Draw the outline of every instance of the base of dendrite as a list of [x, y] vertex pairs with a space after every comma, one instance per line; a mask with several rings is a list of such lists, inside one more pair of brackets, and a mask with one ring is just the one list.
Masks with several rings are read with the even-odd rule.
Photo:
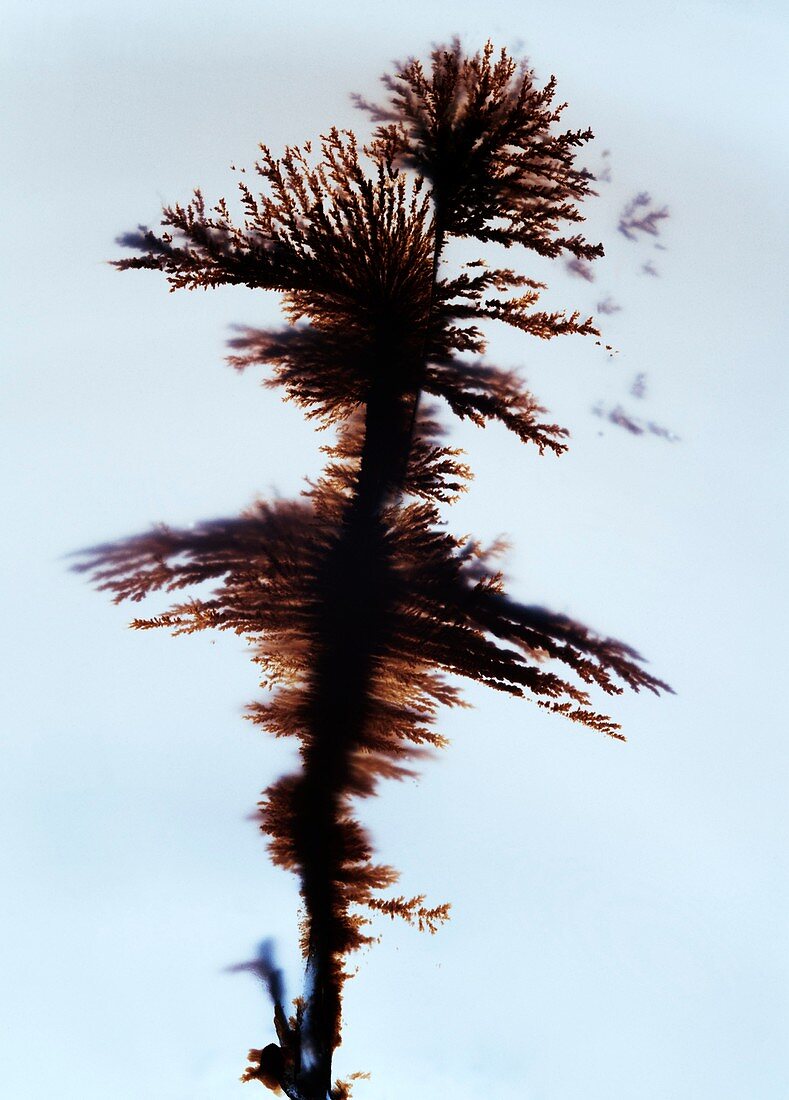
[[288, 1065], [281, 1047], [273, 1043], [260, 1050], [251, 1048], [247, 1056], [250, 1064], [245, 1070], [240, 1079], [244, 1083], [257, 1080], [273, 1092], [279, 1095], [285, 1094], [290, 1100], [350, 1100], [353, 1080], [368, 1077], [367, 1073], [353, 1073], [349, 1081], [336, 1081], [333, 1088], [324, 1094], [310, 1093], [304, 1091], [292, 1078], [292, 1071]]
[[250, 1081], [257, 1080], [274, 1092], [281, 1093], [285, 1072], [285, 1059], [281, 1047], [272, 1043], [261, 1049], [251, 1049], [247, 1057], [250, 1064], [245, 1070], [241, 1077], [241, 1081], [245, 1083]]

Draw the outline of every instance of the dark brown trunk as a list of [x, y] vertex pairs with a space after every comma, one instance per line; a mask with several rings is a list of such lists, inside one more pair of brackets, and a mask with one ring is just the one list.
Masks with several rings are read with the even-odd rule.
[[[388, 567], [384, 551], [382, 514], [387, 505], [399, 498], [405, 482], [425, 365], [425, 347], [414, 357], [413, 334], [403, 333], [381, 348], [365, 411], [365, 427], [356, 493], [348, 507], [343, 527], [327, 566], [322, 628], [323, 648], [314, 679], [316, 706], [311, 747], [304, 759], [304, 805], [309, 807], [302, 843], [303, 864], [315, 870], [301, 882], [309, 933], [300, 1033], [300, 1045], [293, 1100], [329, 1100], [331, 1089], [331, 1068], [340, 1008], [339, 968], [342, 963], [335, 938], [337, 916], [344, 906], [331, 872], [336, 866], [333, 849], [337, 839], [340, 793], [345, 788], [350, 756], [361, 735], [375, 659], [383, 643]], [[442, 240], [437, 234], [434, 268], [434, 284]]]

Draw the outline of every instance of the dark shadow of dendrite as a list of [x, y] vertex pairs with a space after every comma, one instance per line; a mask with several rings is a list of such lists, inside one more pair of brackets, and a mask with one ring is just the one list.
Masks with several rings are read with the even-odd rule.
[[640, 400], [645, 399], [647, 391], [646, 374], [640, 371], [634, 378], [630, 388], [630, 395]]
[[570, 274], [581, 278], [590, 283], [595, 281], [595, 273], [593, 265], [587, 261], [574, 257], [565, 261], [565, 268]]
[[564, 453], [568, 432], [550, 420], [518, 375], [488, 363], [481, 325], [496, 319], [543, 340], [566, 334], [599, 335], [591, 318], [536, 308], [543, 284], [505, 268], [475, 262], [450, 275], [442, 269], [442, 245], [452, 235], [592, 261], [603, 249], [558, 226], [583, 221], [577, 205], [589, 192], [591, 175], [574, 164], [575, 151], [592, 133], [557, 129], [562, 108], [553, 105], [554, 80], [539, 88], [530, 70], [491, 48], [467, 58], [457, 42], [434, 51], [429, 69], [412, 60], [384, 79], [389, 101], [370, 110], [379, 126], [363, 151], [352, 134], [331, 129], [318, 149], [289, 147], [279, 159], [264, 147], [254, 170], [262, 191], [239, 184], [245, 220], [236, 224], [224, 199], [209, 209], [199, 191], [188, 205], [166, 207], [159, 232], [143, 227], [120, 239], [138, 255], [115, 262], [118, 268], [160, 270], [176, 290], [236, 284], [279, 291], [289, 325], [272, 330], [238, 329], [230, 358], [237, 370], [266, 366], [268, 381], [335, 435], [322, 477], [297, 501], [257, 502], [241, 515], [178, 530], [167, 527], [85, 551], [78, 567], [118, 601], [140, 601], [157, 590], [176, 596], [167, 612], [132, 621], [136, 629], [165, 628], [178, 635], [213, 628], [249, 638], [267, 695], [247, 708], [250, 721], [299, 745], [299, 766], [264, 790], [258, 816], [274, 863], [298, 875], [303, 905], [304, 986], [293, 1017], [285, 1017], [280, 979], [269, 946], [249, 965], [270, 990], [278, 1042], [252, 1052], [244, 1080], [256, 1079], [296, 1100], [347, 1096], [347, 1084], [331, 1083], [331, 1061], [340, 1039], [342, 989], [348, 955], [370, 941], [370, 915], [398, 916], [431, 932], [447, 917], [449, 906], [393, 894], [397, 872], [374, 858], [372, 841], [357, 817], [358, 801], [375, 793], [382, 780], [409, 777], [422, 757], [445, 744], [435, 725], [439, 708], [461, 703], [456, 676], [517, 696], [619, 740], [619, 725], [592, 703], [591, 689], [613, 697], [625, 689], [669, 690], [631, 648], [547, 609], [508, 597], [497, 562], [501, 549], [449, 534], [438, 510], [463, 490], [470, 473], [457, 449], [447, 446], [429, 396], [480, 426], [496, 420], [541, 452]]
[[627, 239], [634, 242], [639, 239], [639, 233], [654, 237], [659, 235], [662, 222], [669, 217], [669, 211], [666, 206], [660, 207], [653, 205], [653, 201], [649, 192], [639, 192], [624, 207], [619, 217], [618, 228], [619, 233]]
[[635, 436], [653, 435], [669, 442], [678, 442], [680, 437], [664, 426], [650, 420], [646, 420], [632, 416], [620, 405], [609, 408], [599, 402], [592, 410], [595, 415]]

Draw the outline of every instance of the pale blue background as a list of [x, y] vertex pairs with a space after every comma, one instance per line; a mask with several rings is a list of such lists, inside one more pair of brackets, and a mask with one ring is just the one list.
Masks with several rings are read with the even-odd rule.
[[[513, 537], [507, 567], [515, 594], [574, 614], [639, 646], [679, 693], [675, 699], [627, 698], [614, 705], [630, 739], [626, 747], [482, 690], [467, 692], [476, 709], [445, 716], [452, 747], [422, 778], [362, 807], [386, 859], [403, 869], [402, 891], [453, 902], [453, 922], [434, 939], [387, 923], [347, 991], [345, 1040], [336, 1069], [372, 1071], [358, 1100], [494, 1097], [498, 1100], [730, 1100], [787, 1097], [786, 663], [785, 504], [786, 87], [780, 72], [787, 27], [778, 3], [492, 2], [357, 3], [41, 2], [14, 0], [4, 8], [4, 243], [5, 705], [0, 806], [3, 855], [0, 1093], [11, 1100], [232, 1100], [247, 1047], [270, 1041], [269, 1008], [250, 977], [222, 973], [273, 934], [296, 993], [295, 883], [271, 867], [247, 813], [291, 757], [239, 718], [257, 683], [241, 642], [126, 632], [130, 609], [113, 607], [66, 571], [68, 550], [168, 521], [178, 525], [240, 509], [258, 492], [294, 494], [320, 466], [320, 442], [296, 410], [221, 365], [229, 324], [273, 321], [277, 302], [241, 289], [168, 296], [162, 277], [107, 268], [115, 236], [201, 185], [210, 198], [233, 190], [229, 163], [250, 164], [259, 139], [278, 149], [336, 124], [364, 127], [347, 93], [368, 92], [389, 63], [459, 32], [473, 49], [487, 38], [528, 52], [541, 75], [557, 72], [571, 125], [591, 125], [612, 155], [613, 177], [591, 217], [612, 248], [593, 287], [527, 257], [507, 257], [553, 282], [549, 302], [589, 308], [609, 291], [626, 307], [605, 328], [620, 353], [613, 361], [581, 339], [541, 346], [502, 330], [492, 333], [491, 359], [524, 367], [538, 394], [574, 433], [569, 456], [540, 459], [498, 430], [458, 432], [478, 477], [450, 518], [454, 530]], [[642, 187], [673, 208], [661, 253], [613, 234], [617, 208]], [[589, 413], [598, 398], [667, 424], [683, 442], [632, 437]], [[625, 395], [634, 374], [645, 371], [650, 391], [642, 409]], [[638, 274], [651, 257], [662, 278]]]

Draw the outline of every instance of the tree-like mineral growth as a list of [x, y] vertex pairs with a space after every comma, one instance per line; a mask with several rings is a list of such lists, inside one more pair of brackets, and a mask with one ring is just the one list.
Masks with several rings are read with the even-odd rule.
[[[165, 614], [132, 622], [138, 628], [164, 627], [177, 634], [209, 629], [230, 630], [251, 640], [267, 696], [249, 707], [250, 720], [277, 736], [297, 739], [301, 765], [265, 789], [258, 812], [273, 862], [297, 874], [303, 903], [302, 946], [306, 964], [303, 990], [289, 1018], [278, 981], [269, 980], [278, 1042], [252, 1052], [245, 1078], [283, 1089], [292, 1100], [325, 1100], [346, 1095], [347, 1087], [331, 1080], [332, 1055], [340, 1041], [341, 1001], [347, 955], [370, 941], [367, 912], [397, 915], [433, 932], [449, 908], [393, 894], [396, 871], [374, 860], [372, 842], [353, 811], [355, 800], [373, 794], [380, 780], [407, 775], [423, 753], [444, 744], [434, 725], [438, 709], [460, 699], [450, 673], [520, 696], [604, 734], [620, 738], [619, 725], [590, 702], [589, 690], [663, 689], [632, 649], [544, 608], [522, 605], [504, 592], [495, 552], [449, 534], [438, 514], [471, 476], [459, 453], [442, 439], [438, 404], [480, 425], [499, 420], [524, 442], [559, 455], [566, 449], [566, 430], [543, 419], [544, 411], [518, 376], [487, 363], [480, 323], [494, 318], [542, 340], [565, 334], [598, 335], [592, 319], [537, 308], [543, 283], [481, 260], [449, 273], [441, 256], [448, 237], [460, 237], [589, 261], [603, 252], [575, 231], [593, 179], [575, 160], [590, 131], [561, 130], [553, 79], [539, 88], [531, 71], [490, 47], [466, 57], [458, 42], [434, 51], [428, 68], [413, 60], [385, 79], [388, 98], [383, 108], [359, 103], [374, 115], [375, 135], [363, 149], [352, 133], [332, 130], [313, 148], [288, 147], [279, 159], [264, 147], [255, 166], [260, 190], [239, 185], [245, 216], [239, 224], [223, 199], [209, 209], [199, 191], [188, 204], [165, 208], [160, 231], [141, 228], [121, 239], [136, 255], [115, 262], [121, 268], [163, 271], [173, 290], [239, 284], [280, 293], [287, 323], [277, 331], [246, 329], [233, 343], [232, 364], [241, 370], [264, 364], [268, 381], [336, 435], [323, 476], [296, 502], [256, 503], [242, 515], [180, 531], [164, 528], [86, 552], [80, 566], [117, 600], [139, 601], [156, 589], [184, 594]], [[215, 586], [210, 597], [187, 594], [208, 580]]]

